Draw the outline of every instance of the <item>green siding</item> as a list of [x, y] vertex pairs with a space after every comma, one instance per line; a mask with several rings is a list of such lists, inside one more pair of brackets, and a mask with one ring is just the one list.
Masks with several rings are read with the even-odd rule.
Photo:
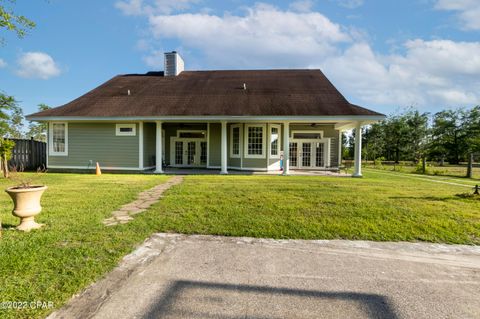
[[221, 124], [219, 123], [211, 123], [210, 126], [208, 146], [209, 150], [209, 161], [208, 166], [221, 166]]
[[50, 166], [76, 166], [88, 168], [91, 160], [94, 166], [97, 161], [102, 167], [115, 167], [138, 168], [139, 164], [139, 124], [136, 125], [136, 136], [115, 136], [115, 123], [68, 123], [68, 156], [49, 156], [48, 161]]
[[145, 168], [155, 166], [156, 144], [156, 123], [143, 123], [144, 131], [143, 135], [144, 143], [144, 162], [143, 164]]
[[318, 125], [312, 128], [310, 125], [295, 125], [291, 124], [290, 127], [290, 133], [294, 130], [302, 131], [303, 130], [315, 130], [324, 131], [324, 138], [330, 138], [330, 167], [339, 167], [338, 155], [339, 151], [338, 148], [339, 140], [338, 142], [339, 135], [339, 131], [334, 129], [334, 125]]
[[177, 130], [202, 130], [207, 131], [207, 124], [192, 124], [170, 123], [165, 123], [161, 126], [164, 131], [165, 135], [164, 141], [165, 139], [165, 144], [164, 148], [165, 152], [165, 158], [164, 160], [167, 165], [171, 165], [170, 164], [171, 138], [177, 136]]

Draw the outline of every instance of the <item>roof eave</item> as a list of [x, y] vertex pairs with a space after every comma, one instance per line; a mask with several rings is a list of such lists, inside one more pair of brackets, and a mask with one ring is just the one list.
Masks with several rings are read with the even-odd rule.
[[386, 116], [382, 114], [372, 115], [331, 115], [309, 116], [225, 116], [221, 115], [215, 116], [107, 116], [39, 116], [35, 114], [31, 114], [26, 117], [27, 120], [32, 121], [46, 122], [51, 121], [135, 121], [232, 121], [236, 120], [249, 121], [279, 121], [286, 122], [309, 121], [341, 122], [350, 121], [375, 122], [383, 120]]

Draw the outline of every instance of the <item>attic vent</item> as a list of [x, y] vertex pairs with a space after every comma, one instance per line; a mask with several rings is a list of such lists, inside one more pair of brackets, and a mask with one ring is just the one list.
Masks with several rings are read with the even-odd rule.
[[164, 55], [165, 58], [164, 63], [164, 75], [167, 76], [175, 76], [179, 75], [183, 70], [184, 72], [184, 62], [180, 55], [175, 51], [171, 51], [173, 52], [166, 52]]

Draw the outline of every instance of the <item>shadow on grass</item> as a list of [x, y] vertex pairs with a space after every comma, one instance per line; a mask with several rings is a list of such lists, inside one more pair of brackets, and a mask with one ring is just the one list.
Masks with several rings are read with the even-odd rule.
[[1, 227], [3, 230], [14, 229], [19, 225], [17, 224], [6, 224], [2, 223], [1, 226]]
[[165, 293], [152, 302], [147, 313], [141, 317], [146, 318], [210, 318], [233, 319], [240, 318], [269, 319], [303, 315], [310, 317], [336, 317], [343, 312], [345, 317], [386, 318], [398, 318], [386, 296], [375, 294], [351, 292], [332, 292], [250, 285], [240, 285], [180, 280], [172, 283]]
[[429, 201], [441, 201], [443, 202], [451, 200], [457, 200], [459, 199], [454, 196], [442, 196], [444, 197], [438, 196], [390, 196], [389, 199], [394, 199], [396, 200], [401, 199], [399, 200], [406, 199], [424, 200]]
[[466, 199], [476, 200], [480, 200], [480, 195], [478, 195], [470, 193], [463, 193], [459, 194], [454, 195], [459, 198]]

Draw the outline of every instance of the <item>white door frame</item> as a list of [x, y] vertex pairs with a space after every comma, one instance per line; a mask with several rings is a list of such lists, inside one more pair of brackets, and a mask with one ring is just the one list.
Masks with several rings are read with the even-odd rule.
[[[171, 137], [170, 148], [170, 162], [172, 167], [207, 167], [207, 161], [203, 164], [201, 164], [201, 142], [206, 142], [206, 153], [208, 149], [208, 143], [206, 138], [187, 138]], [[188, 159], [188, 153], [187, 148], [189, 142], [195, 142], [195, 160], [193, 165], [187, 165]], [[176, 149], [175, 151], [176, 142], [182, 142], [182, 153], [183, 151], [182, 159], [183, 165], [176, 164], [175, 157]]]
[[[297, 143], [297, 155], [296, 153], [297, 161], [296, 159], [297, 165], [293, 166], [290, 162], [290, 167], [298, 169], [325, 169], [330, 166], [330, 138], [314, 139], [296, 139], [290, 138], [290, 143]], [[314, 143], [324, 143], [324, 157], [323, 161], [324, 165], [323, 167], [319, 167], [315, 166], [316, 160], [316, 149]], [[310, 166], [303, 166], [302, 163], [303, 143], [311, 143]]]

